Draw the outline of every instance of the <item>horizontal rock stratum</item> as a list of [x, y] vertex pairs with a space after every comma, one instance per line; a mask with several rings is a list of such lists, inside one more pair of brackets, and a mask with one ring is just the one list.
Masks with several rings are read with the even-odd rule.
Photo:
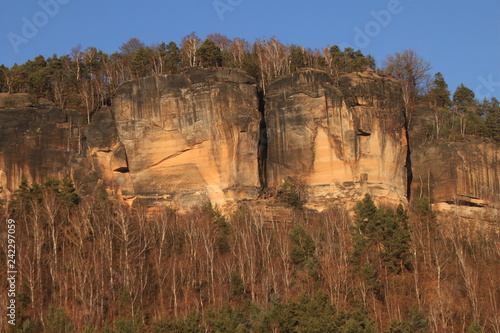
[[[406, 203], [411, 189], [416, 193], [424, 191], [436, 203], [491, 207], [497, 205], [499, 188], [498, 171], [499, 147], [495, 144], [454, 143], [451, 149], [441, 145], [412, 147], [413, 157], [410, 150], [402, 99], [398, 82], [371, 72], [345, 74], [336, 80], [320, 70], [304, 69], [278, 79], [261, 91], [252, 77], [238, 69], [213, 69], [191, 68], [182, 73], [142, 78], [124, 83], [118, 89], [111, 107], [104, 107], [94, 113], [89, 126], [78, 112], [57, 109], [50, 106], [32, 108], [23, 96], [0, 96], [0, 198], [7, 199], [17, 189], [23, 176], [30, 182], [42, 182], [49, 177], [61, 178], [67, 174], [71, 175], [82, 195], [93, 195], [101, 188], [111, 195], [132, 205], [137, 198], [151, 207], [166, 205], [184, 209], [210, 202], [222, 206], [266, 196], [276, 191], [286, 178], [299, 185], [308, 207], [320, 210], [339, 203], [350, 206], [368, 192], [378, 201], [391, 204]], [[412, 168], [416, 176], [411, 187]], [[472, 156], [478, 163], [473, 163], [466, 156]]]

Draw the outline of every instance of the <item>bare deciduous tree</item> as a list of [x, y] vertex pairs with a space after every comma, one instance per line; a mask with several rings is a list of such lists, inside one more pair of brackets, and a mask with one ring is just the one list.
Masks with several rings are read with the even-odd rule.
[[197, 51], [201, 44], [201, 39], [193, 32], [182, 39], [181, 43], [181, 47], [182, 61], [185, 65], [190, 67], [197, 66], [198, 64], [197, 56], [196, 55]]
[[415, 50], [409, 49], [404, 51], [401, 53], [397, 52], [393, 55], [389, 55], [383, 62], [384, 67], [383, 71], [400, 81], [405, 108], [408, 127], [410, 125], [416, 106], [417, 95], [424, 90], [428, 84], [429, 77], [430, 63], [417, 54]]

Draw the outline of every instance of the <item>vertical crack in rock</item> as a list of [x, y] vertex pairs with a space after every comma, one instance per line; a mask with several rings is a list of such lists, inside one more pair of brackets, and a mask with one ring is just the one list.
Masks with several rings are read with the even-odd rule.
[[267, 126], [265, 120], [265, 106], [264, 93], [262, 90], [258, 90], [257, 92], [259, 103], [259, 111], [261, 115], [260, 126], [259, 130], [258, 153], [258, 169], [260, 185], [263, 191], [267, 186], [267, 157], [268, 145]]
[[407, 171], [407, 185], [406, 194], [408, 202], [410, 202], [411, 198], [411, 187], [413, 176], [412, 167], [411, 154], [410, 141], [408, 127], [408, 122], [406, 119], [404, 125], [406, 139], [407, 143], [407, 151], [405, 167]]

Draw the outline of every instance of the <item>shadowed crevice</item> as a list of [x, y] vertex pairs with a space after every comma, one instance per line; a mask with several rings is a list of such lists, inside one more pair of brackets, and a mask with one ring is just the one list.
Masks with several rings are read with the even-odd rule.
[[407, 171], [406, 194], [408, 202], [410, 202], [411, 198], [411, 186], [413, 178], [412, 165], [411, 154], [410, 141], [408, 125], [408, 121], [405, 121], [404, 128], [405, 128], [405, 132], [407, 143], [407, 150], [405, 167]]
[[267, 186], [267, 158], [268, 144], [267, 127], [265, 119], [265, 104], [264, 95], [263, 91], [259, 90], [257, 92], [259, 104], [259, 111], [261, 115], [260, 125], [259, 130], [258, 153], [258, 167], [259, 179], [261, 190], [264, 190]]

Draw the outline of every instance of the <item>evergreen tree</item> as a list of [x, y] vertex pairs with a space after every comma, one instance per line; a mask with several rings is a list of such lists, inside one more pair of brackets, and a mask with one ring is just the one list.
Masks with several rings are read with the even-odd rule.
[[338, 75], [342, 73], [359, 72], [364, 71], [369, 68], [374, 69], [375, 67], [375, 62], [374, 58], [370, 55], [364, 56], [360, 50], [354, 50], [353, 48], [347, 47], [342, 52], [336, 44], [330, 48], [329, 52], [331, 57], [332, 65], [332, 69], [335, 75]]
[[345, 71], [345, 62], [343, 53], [337, 45], [335, 45], [330, 48], [329, 52], [331, 57], [332, 67], [333, 74], [336, 76]]
[[58, 333], [69, 333], [74, 331], [74, 325], [64, 310], [65, 309], [59, 308], [51, 307], [48, 315], [46, 319], [46, 324], [49, 332]]
[[418, 198], [417, 198], [412, 201], [412, 207], [414, 211], [418, 214], [422, 216], [433, 216], [432, 207], [429, 200], [427, 196], [423, 196]]
[[47, 67], [47, 63], [45, 59], [42, 55], [38, 55], [33, 61], [29, 60], [23, 65], [26, 75], [26, 79], [28, 90], [29, 97], [32, 103], [36, 105], [42, 97], [48, 98], [50, 95], [50, 83], [49, 78], [51, 77], [50, 68]]
[[350, 333], [375, 333], [375, 327], [374, 327], [367, 310], [363, 307], [359, 307], [353, 311], [349, 312], [343, 311], [337, 314], [334, 319], [335, 323], [336, 331], [333, 332]]
[[361, 264], [366, 261], [371, 262], [375, 260], [374, 255], [382, 256], [385, 265], [391, 272], [398, 273], [411, 268], [410, 240], [411, 240], [408, 224], [408, 217], [402, 206], [398, 206], [396, 212], [388, 208], [377, 208], [374, 203], [370, 195], [366, 194], [363, 200], [358, 202], [355, 207], [355, 224], [353, 232], [354, 245], [353, 258], [354, 263]]
[[165, 49], [166, 53], [166, 57], [164, 59], [164, 67], [166, 72], [169, 73], [177, 73], [181, 62], [180, 51], [175, 42], [171, 41], [168, 45], [167, 44]]
[[50, 177], [43, 183], [43, 189], [54, 193], [58, 193], [60, 189], [60, 181], [54, 178]]
[[445, 108], [451, 106], [450, 91], [448, 90], [448, 86], [444, 79], [443, 75], [439, 72], [435, 74], [431, 89], [429, 92], [429, 96], [431, 101], [436, 107]]
[[453, 95], [453, 104], [456, 111], [464, 113], [468, 111], [477, 104], [474, 92], [470, 89], [462, 84], [460, 84], [455, 91]]
[[375, 68], [375, 62], [373, 58], [369, 55], [365, 57], [360, 50], [355, 50], [349, 47], [344, 49], [344, 56], [345, 72], [360, 72], [364, 71], [369, 68]]
[[197, 51], [197, 55], [200, 60], [200, 65], [203, 67], [217, 67], [222, 66], [222, 52], [220, 48], [210, 39], [206, 39]]
[[152, 329], [152, 333], [201, 333], [206, 332], [201, 325], [201, 316], [198, 312], [191, 314], [185, 318], [175, 319], [173, 320], [163, 319], [153, 322]]
[[373, 201], [371, 195], [365, 194], [364, 198], [356, 204], [354, 209], [355, 213], [355, 225], [359, 228], [360, 232], [370, 237], [375, 237], [374, 233], [376, 232], [376, 227], [373, 222], [375, 218], [376, 214], [378, 210]]
[[415, 304], [411, 309], [409, 315], [409, 320], [401, 321], [392, 321], [390, 329], [385, 333], [423, 333], [427, 332], [428, 322], [421, 310]]
[[306, 233], [306, 232], [302, 225], [298, 224], [295, 224], [289, 235], [291, 241], [293, 245], [291, 252], [291, 259], [294, 264], [299, 265], [303, 265], [309, 259], [314, 259], [315, 252], [316, 248], [314, 241], [310, 235]]
[[290, 48], [290, 72], [294, 72], [301, 68], [305, 67], [305, 53], [302, 47], [295, 45], [291, 45]]
[[4, 92], [8, 92], [8, 87], [7, 82], [6, 73], [8, 73], [8, 68], [2, 64], [1, 66], [0, 64], [0, 93]]
[[129, 318], [122, 316], [115, 321], [115, 330], [113, 330], [117, 333], [140, 333], [145, 331], [144, 326], [141, 322], [140, 318], [138, 316]]
[[481, 111], [479, 107], [473, 91], [467, 87], [461, 84], [456, 90], [453, 96], [453, 100], [454, 110], [458, 115], [460, 123], [460, 132], [463, 137], [465, 134], [484, 135], [486, 130], [484, 122], [481, 117]]
[[74, 205], [78, 203], [80, 199], [77, 193], [72, 180], [69, 176], [65, 176], [63, 179], [58, 192], [58, 199], [60, 202], [70, 206]]
[[207, 311], [205, 316], [205, 320], [206, 324], [210, 330], [206, 331], [214, 332], [241, 333], [250, 331], [251, 324], [242, 309], [238, 308], [233, 308], [227, 303], [221, 310], [217, 312], [213, 311]]
[[369, 291], [370, 289], [378, 300], [382, 300], [383, 299], [382, 288], [377, 276], [377, 272], [370, 262], [366, 261], [361, 269], [361, 273], [368, 285]]
[[298, 301], [286, 305], [282, 305], [278, 310], [279, 325], [281, 332], [298, 332], [302, 333], [315, 332], [330, 332], [335, 331], [335, 315], [334, 306], [329, 302], [326, 294], [320, 291], [311, 296], [305, 294], [301, 295]]
[[74, 89], [74, 85], [70, 78], [72, 78], [68, 68], [71, 61], [68, 56], [59, 57], [59, 58], [54, 55], [52, 58], [47, 59], [47, 65], [50, 73], [49, 82], [51, 90], [51, 98], [56, 104], [61, 109], [65, 107], [68, 100], [69, 95], [72, 89]]
[[482, 333], [483, 331], [482, 327], [480, 325], [477, 321], [475, 321], [469, 326], [468, 333]]
[[15, 191], [14, 196], [20, 199], [25, 199], [29, 198], [32, 191], [32, 190], [30, 187], [26, 177], [23, 174], [21, 181], [21, 183], [18, 189], [18, 190]]
[[397, 273], [411, 269], [412, 256], [410, 250], [411, 235], [409, 230], [408, 221], [408, 217], [401, 204], [397, 206], [396, 214], [391, 210], [386, 210], [384, 237], [382, 243], [384, 246], [384, 260], [390, 271]]
[[299, 209], [303, 207], [303, 202], [300, 196], [299, 189], [291, 177], [287, 177], [278, 191], [278, 198], [283, 202], [291, 206]]
[[489, 107], [486, 114], [485, 126], [486, 126], [487, 135], [495, 140], [495, 141], [500, 142], [500, 104], [498, 100], [494, 97], [492, 97], [489, 103]]
[[231, 297], [238, 297], [243, 295], [245, 291], [245, 289], [243, 281], [239, 274], [233, 271], [231, 271], [230, 278], [230, 293]]
[[219, 228], [218, 233], [219, 236], [217, 240], [218, 249], [220, 253], [227, 253], [230, 251], [229, 236], [231, 232], [231, 227], [224, 216], [220, 212], [217, 207], [212, 206], [211, 202], [209, 202], [203, 206], [203, 209], [212, 217], [213, 221]]
[[144, 48], [137, 50], [134, 56], [131, 63], [131, 71], [134, 78], [147, 77], [145, 76], [151, 75], [151, 66], [152, 50], [148, 47]]

